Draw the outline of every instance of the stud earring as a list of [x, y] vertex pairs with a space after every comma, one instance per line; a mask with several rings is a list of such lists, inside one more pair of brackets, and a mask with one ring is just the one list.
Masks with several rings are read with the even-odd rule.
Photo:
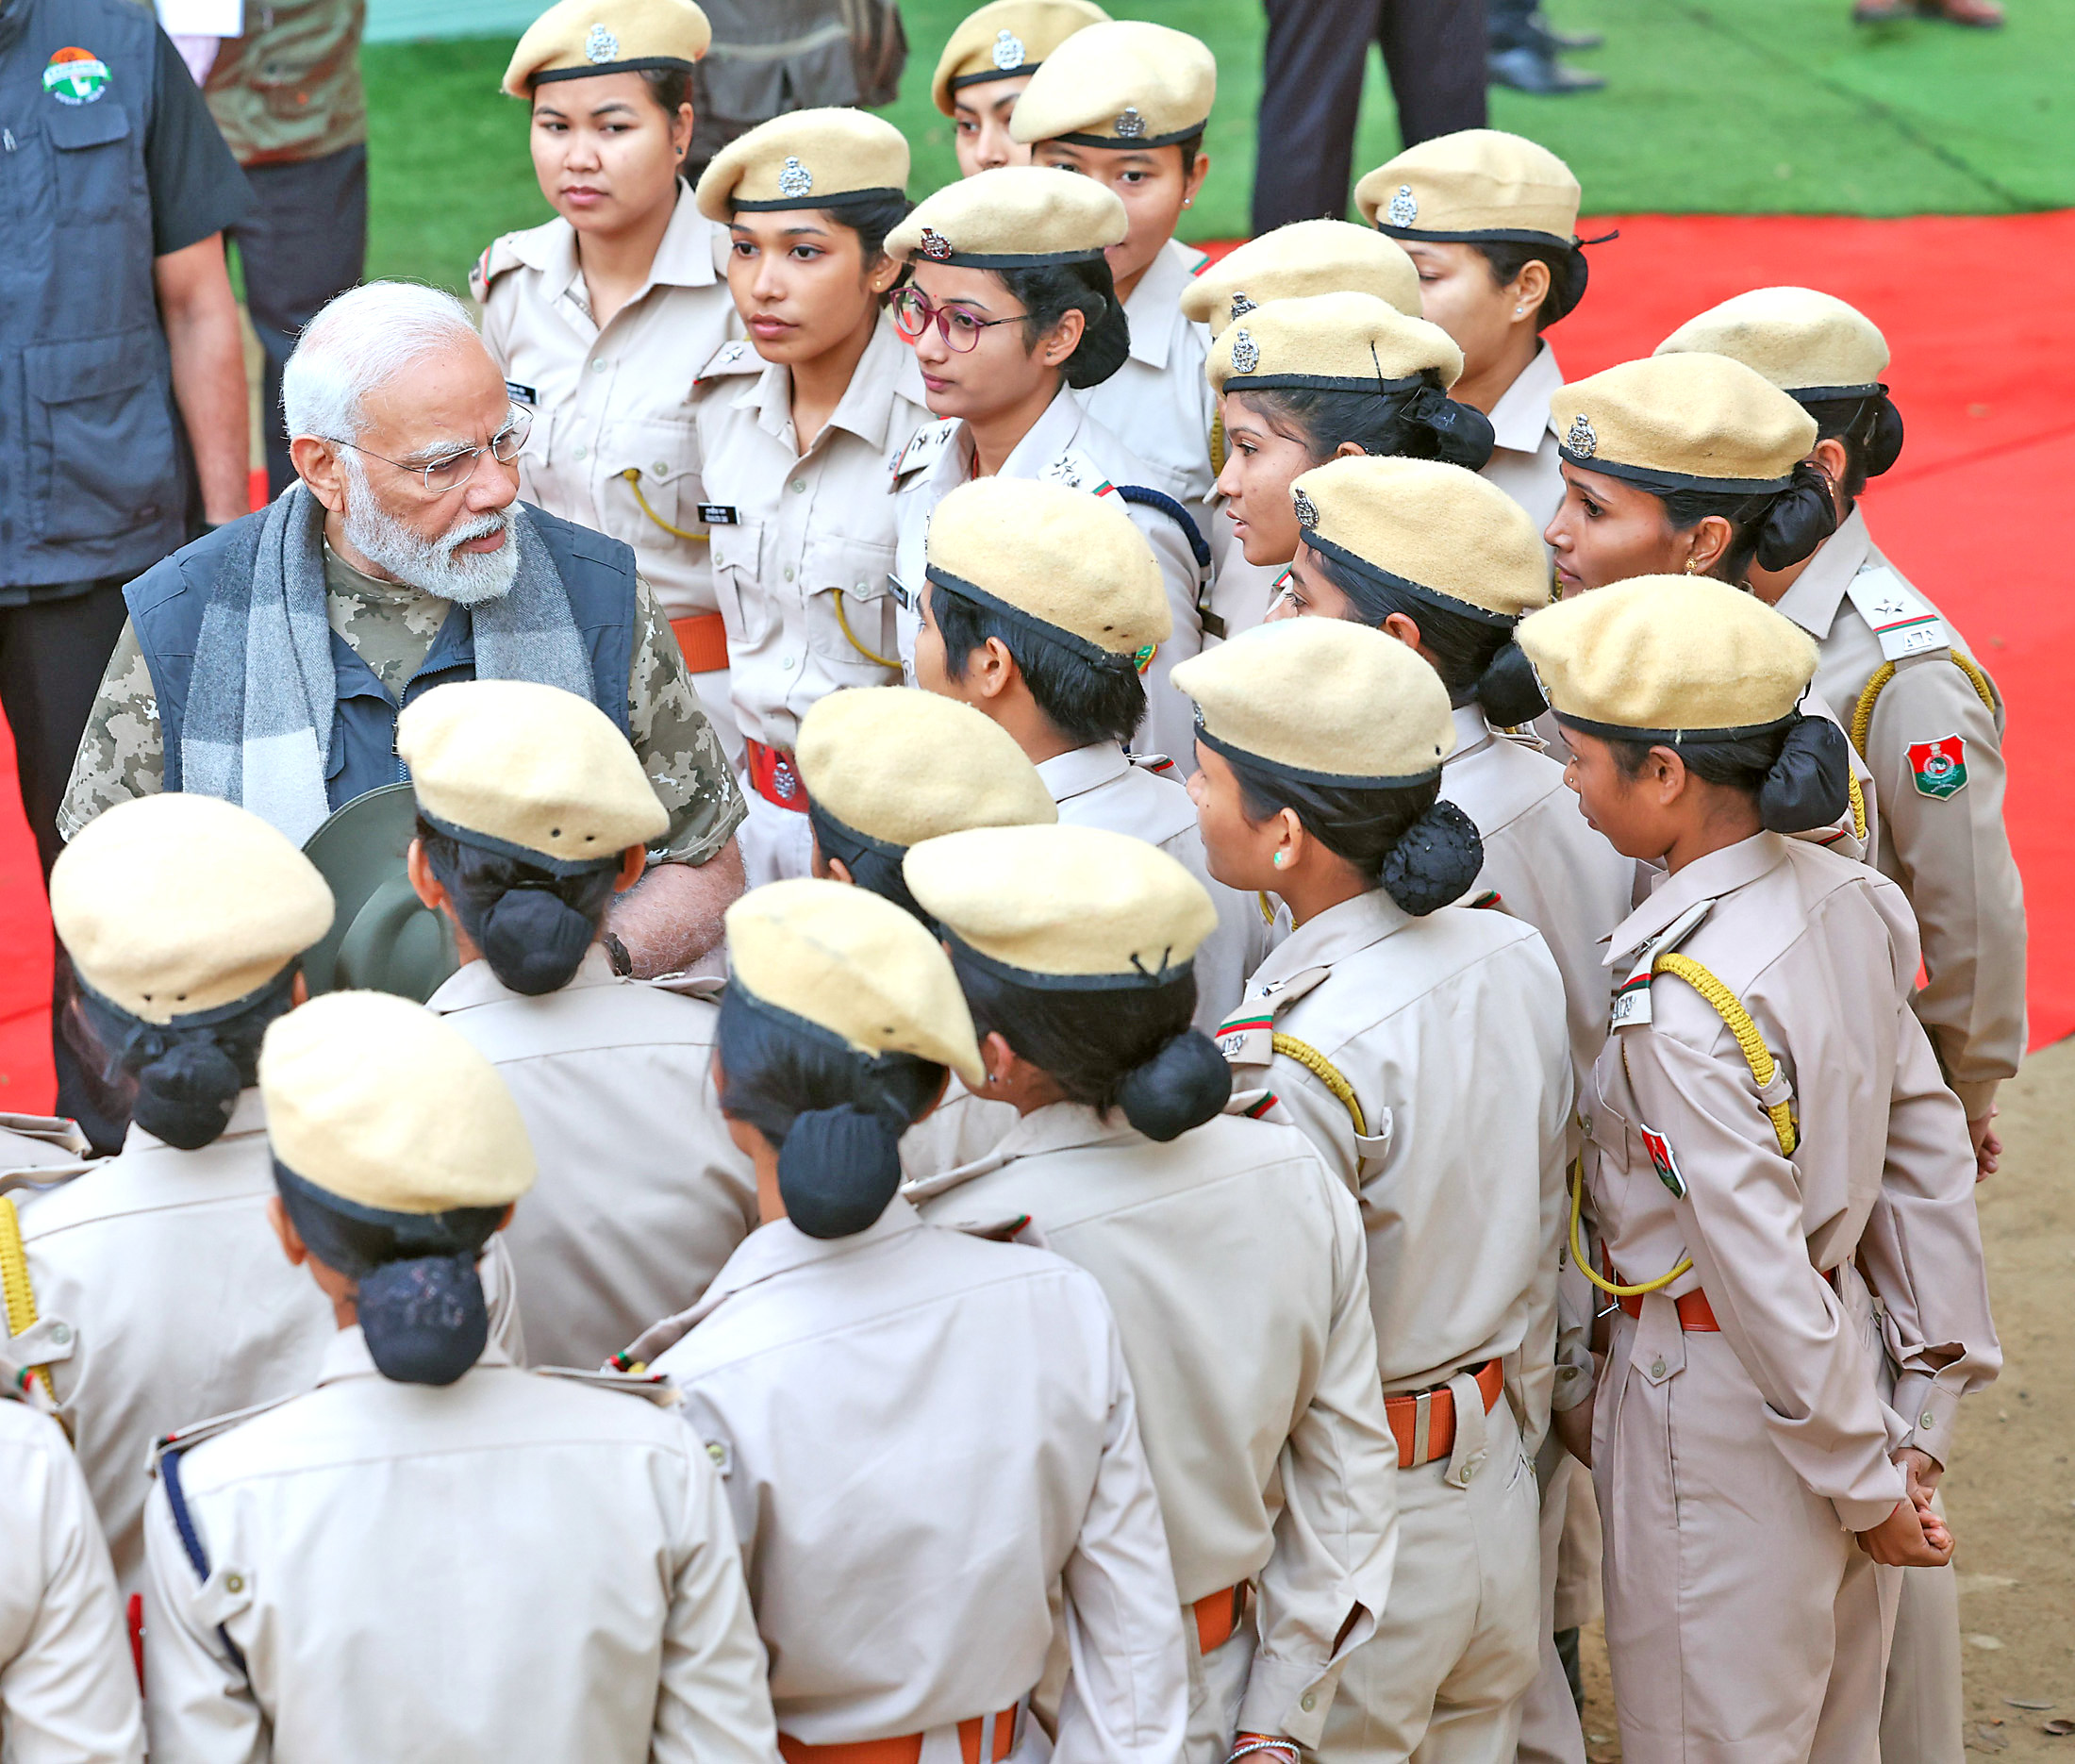
[[1685, 574], [1690, 575], [1696, 574], [1698, 569], [1697, 556], [1689, 553], [1685, 567]]
[[1272, 860], [1273, 866], [1279, 869], [1285, 866], [1286, 853], [1280, 850], [1273, 854]]

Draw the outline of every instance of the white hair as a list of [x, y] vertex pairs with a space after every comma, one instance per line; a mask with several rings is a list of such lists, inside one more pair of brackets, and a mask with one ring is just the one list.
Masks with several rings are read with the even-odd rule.
[[407, 282], [376, 281], [353, 288], [330, 300], [305, 327], [283, 371], [282, 395], [288, 436], [353, 441], [361, 432], [364, 398], [429, 356], [463, 343], [484, 348], [465, 308], [454, 296], [432, 287]]

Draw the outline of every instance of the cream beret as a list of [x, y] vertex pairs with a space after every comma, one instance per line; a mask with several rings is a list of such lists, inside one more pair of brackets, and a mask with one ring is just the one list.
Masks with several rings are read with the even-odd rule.
[[1144, 840], [1104, 829], [1076, 825], [982, 829], [954, 834], [912, 847], [903, 863], [910, 892], [957, 943], [1026, 983], [1071, 983], [1071, 990], [1140, 987], [1173, 979], [1217, 925], [1217, 911], [1204, 887], [1182, 864]]
[[1558, 391], [1550, 403], [1562, 458], [1576, 465], [1661, 490], [1685, 488], [1754, 493], [1784, 489], [1817, 440], [1817, 424], [1799, 405], [1751, 368], [1721, 356], [1695, 353], [1659, 356], [1624, 363]]
[[1344, 788], [1390, 788], [1419, 784], [1437, 775], [1455, 741], [1448, 692], [1434, 669], [1409, 647], [1378, 629], [1337, 619], [1307, 617], [1267, 623], [1176, 665], [1171, 683], [1197, 703], [1198, 738], [1221, 754], [1261, 764], [1298, 781]]
[[725, 225], [737, 212], [825, 208], [846, 202], [903, 196], [911, 160], [907, 144], [898, 128], [855, 108], [825, 108], [788, 112], [761, 125], [721, 149], [699, 180], [695, 198], [701, 214]]
[[1550, 601], [1551, 582], [1547, 554], [1534, 522], [1512, 498], [1486, 478], [1457, 465], [1426, 460], [1365, 457], [1337, 458], [1297, 476], [1290, 488], [1304, 543], [1340, 564], [1493, 624], [1508, 624]]
[[1757, 372], [1774, 386], [1801, 400], [1869, 396], [1879, 391], [1891, 356], [1882, 331], [1854, 308], [1827, 293], [1803, 288], [1777, 287], [1751, 291], [1713, 307], [1681, 326], [1657, 346], [1655, 356], [1702, 352], [1727, 357]]
[[1242, 316], [1270, 302], [1352, 291], [1378, 297], [1410, 318], [1421, 316], [1421, 299], [1417, 270], [1401, 246], [1384, 235], [1341, 221], [1323, 219], [1291, 223], [1243, 243], [1198, 275], [1181, 295], [1183, 316], [1210, 326], [1215, 336]]
[[1088, 0], [992, 0], [968, 16], [954, 31], [939, 58], [931, 83], [934, 105], [947, 117], [955, 114], [954, 93], [967, 88], [1002, 79], [1030, 75], [1070, 36], [1090, 25], [1109, 22], [1109, 15]]
[[1558, 717], [1594, 733], [1672, 741], [1768, 728], [1793, 714], [1816, 671], [1815, 641], [1794, 623], [1743, 591], [1703, 576], [1639, 576], [1550, 606], [1522, 621], [1516, 632]]
[[1053, 51], [1018, 101], [1010, 120], [1010, 136], [1021, 144], [1058, 139], [1075, 144], [1129, 151], [1172, 145], [1202, 134], [1211, 111], [1218, 81], [1215, 56], [1198, 38], [1159, 25], [1132, 20], [1103, 23], [1072, 35]]
[[324, 995], [274, 1022], [265, 1034], [257, 1068], [274, 1158], [304, 1181], [358, 1207], [416, 1215], [509, 1204], [533, 1185], [535, 1157], [519, 1107], [493, 1066], [460, 1032], [423, 1007], [386, 992], [340, 991]]
[[1371, 225], [1401, 239], [1548, 242], [1568, 247], [1575, 241], [1581, 186], [1563, 160], [1532, 141], [1495, 129], [1469, 129], [1423, 141], [1360, 179], [1355, 193], [1358, 209]]
[[706, 15], [690, 0], [561, 0], [538, 17], [523, 35], [505, 72], [501, 89], [508, 95], [526, 99], [540, 83], [656, 67], [689, 69], [706, 53], [712, 35]]
[[1422, 383], [1431, 372], [1444, 390], [1452, 386], [1464, 371], [1462, 352], [1445, 331], [1422, 319], [1409, 317], [1372, 294], [1343, 292], [1271, 301], [1245, 314], [1216, 337], [1204, 369], [1211, 387], [1219, 392], [1284, 389], [1400, 391]]
[[409, 771], [421, 814], [440, 830], [560, 874], [618, 865], [626, 848], [649, 843], [666, 832], [670, 821], [626, 736], [589, 701], [558, 688], [518, 680], [476, 680], [439, 686], [407, 705], [396, 720], [396, 752]]
[[1023, 166], [994, 168], [945, 187], [923, 200], [886, 241], [887, 253], [900, 262], [917, 258], [960, 266], [1000, 269], [1097, 259], [1127, 235], [1128, 222], [1121, 200], [1095, 179], [1052, 169]]
[[871, 1057], [896, 1051], [951, 1067], [975, 1091], [987, 1082], [970, 1014], [942, 946], [910, 913], [873, 893], [830, 881], [801, 877], [754, 889], [728, 908], [724, 920], [732, 982], [756, 1000], [825, 1031], [855, 1052]]
[[819, 699], [801, 720], [794, 754], [813, 808], [880, 849], [893, 854], [927, 839], [972, 827], [1049, 824], [1056, 821], [1056, 807], [1036, 769], [1010, 734], [981, 712], [955, 700], [903, 686], [836, 691]]
[[334, 918], [334, 897], [315, 866], [279, 830], [242, 807], [208, 795], [174, 792], [140, 797], [112, 807], [84, 826], [56, 860], [48, 887], [52, 920], [81, 980], [109, 1002], [144, 1022], [162, 1025], [245, 999], [324, 937]]
[[1151, 546], [1111, 493], [1097, 494], [1041, 480], [992, 476], [970, 481], [948, 493], [930, 516], [925, 541], [926, 579], [1038, 631], [1092, 663], [1110, 666], [1126, 657], [1142, 671], [1154, 648], [1170, 636], [1172, 624], [1160, 569]]

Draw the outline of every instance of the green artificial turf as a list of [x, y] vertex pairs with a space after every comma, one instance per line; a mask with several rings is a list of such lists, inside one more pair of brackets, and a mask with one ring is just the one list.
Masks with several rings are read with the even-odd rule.
[[[1589, 212], [2001, 213], [2075, 204], [2075, 0], [2010, 0], [2013, 23], [2000, 33], [1970, 32], [1930, 21], [1855, 27], [1842, 0], [1552, 0], [1551, 9], [1564, 25], [1604, 30], [1606, 47], [1572, 58], [1608, 76], [1604, 92], [1553, 100], [1494, 91], [1491, 123], [1537, 139], [1566, 158], [1582, 179]], [[461, 289], [470, 264], [492, 237], [548, 217], [526, 158], [524, 108], [496, 92], [511, 39], [376, 44], [363, 51], [369, 94], [373, 206], [370, 275], [409, 276]], [[1135, 0], [1128, 11], [1201, 35], [1219, 57], [1221, 88], [1206, 141], [1213, 171], [1184, 235], [1207, 240], [1246, 234], [1263, 23], [1256, 0]], [[971, 0], [908, 0], [903, 9], [913, 48], [900, 100], [887, 111], [916, 150], [910, 192], [919, 195], [955, 176], [950, 125], [931, 106], [927, 87], [938, 49]], [[1357, 174], [1389, 158], [1398, 145], [1392, 104], [1372, 51], [1356, 158]]]

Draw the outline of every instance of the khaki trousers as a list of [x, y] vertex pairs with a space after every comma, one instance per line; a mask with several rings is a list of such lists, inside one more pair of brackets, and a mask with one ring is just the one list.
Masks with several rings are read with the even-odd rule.
[[1540, 1456], [1540, 1578], [1537, 1626], [1539, 1659], [1537, 1673], [1523, 1701], [1517, 1756], [1519, 1764], [1586, 1764], [1584, 1739], [1578, 1711], [1553, 1639], [1558, 1574], [1568, 1517], [1585, 1470], [1557, 1442], [1552, 1429]]
[[1398, 1473], [1399, 1544], [1390, 1593], [1372, 1638], [1348, 1656], [1317, 1756], [1333, 1764], [1512, 1764], [1519, 1739], [1521, 1699], [1536, 1677], [1540, 1601], [1537, 1489], [1510, 1406], [1502, 1399], [1488, 1416], [1481, 1414], [1471, 1380], [1457, 1378], [1457, 1438], [1452, 1458]]

